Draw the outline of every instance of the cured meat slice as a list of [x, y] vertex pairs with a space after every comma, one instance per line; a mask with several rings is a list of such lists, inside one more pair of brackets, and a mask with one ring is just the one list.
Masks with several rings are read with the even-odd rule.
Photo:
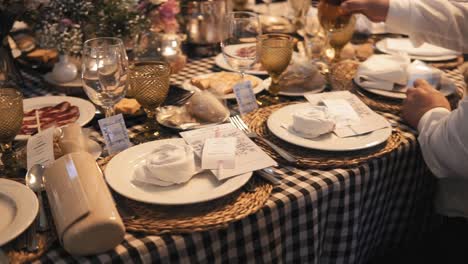
[[60, 127], [74, 122], [78, 119], [80, 115], [79, 108], [70, 104], [69, 102], [65, 101], [56, 105], [43, 107], [38, 109], [34, 109], [24, 113], [23, 122], [20, 134], [27, 135], [32, 135], [38, 132], [38, 126], [36, 118], [37, 114], [39, 117], [41, 128], [44, 129], [55, 126]]

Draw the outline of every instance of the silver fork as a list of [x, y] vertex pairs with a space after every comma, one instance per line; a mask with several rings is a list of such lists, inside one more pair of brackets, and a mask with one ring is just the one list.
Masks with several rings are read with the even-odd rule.
[[250, 138], [256, 138], [261, 140], [268, 145], [274, 150], [282, 157], [286, 160], [290, 162], [297, 162], [297, 158], [285, 150], [268, 140], [262, 137], [261, 137], [253, 131], [250, 130], [250, 129], [245, 123], [239, 115], [237, 115], [229, 118], [230, 122], [236, 127], [240, 129], [242, 131]]

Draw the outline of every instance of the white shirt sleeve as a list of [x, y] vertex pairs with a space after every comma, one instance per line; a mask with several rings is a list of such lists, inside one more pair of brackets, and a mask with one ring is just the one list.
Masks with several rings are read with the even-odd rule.
[[387, 27], [390, 32], [409, 35], [411, 40], [417, 45], [427, 42], [436, 45], [468, 54], [468, 0], [390, 0], [390, 4], [386, 22]]
[[465, 97], [461, 102], [456, 110], [451, 112], [444, 108], [435, 108], [425, 113], [419, 122], [418, 129], [420, 132], [418, 139], [420, 144], [424, 159], [427, 165], [436, 177], [443, 178], [447, 177], [454, 178], [461, 178], [468, 179], [468, 97]]

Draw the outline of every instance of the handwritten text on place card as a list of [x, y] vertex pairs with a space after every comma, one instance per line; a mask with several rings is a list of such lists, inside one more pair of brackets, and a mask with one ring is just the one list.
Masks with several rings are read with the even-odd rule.
[[259, 108], [258, 107], [255, 95], [253, 91], [251, 82], [248, 79], [247, 81], [243, 81], [236, 84], [233, 88], [234, 93], [239, 106], [239, 112], [243, 115], [255, 110]]
[[38, 164], [45, 166], [47, 166], [54, 162], [55, 158], [54, 156], [53, 143], [53, 139], [55, 128], [56, 127], [52, 127], [42, 131], [33, 136], [28, 139], [27, 146], [27, 168], [30, 169], [33, 165]]
[[128, 134], [122, 114], [117, 114], [119, 115], [112, 116], [98, 121], [101, 131], [103, 135], [108, 152], [112, 155], [126, 149], [131, 146], [129, 139]]

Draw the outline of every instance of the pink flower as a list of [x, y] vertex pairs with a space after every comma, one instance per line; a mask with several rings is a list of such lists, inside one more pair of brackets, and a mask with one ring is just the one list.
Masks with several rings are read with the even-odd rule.
[[69, 18], [65, 18], [60, 21], [62, 25], [67, 26], [69, 26], [73, 24], [72, 20], [68, 19]]
[[172, 19], [180, 12], [179, 3], [175, 0], [168, 0], [166, 3], [162, 4], [159, 8], [159, 13], [162, 19]]

